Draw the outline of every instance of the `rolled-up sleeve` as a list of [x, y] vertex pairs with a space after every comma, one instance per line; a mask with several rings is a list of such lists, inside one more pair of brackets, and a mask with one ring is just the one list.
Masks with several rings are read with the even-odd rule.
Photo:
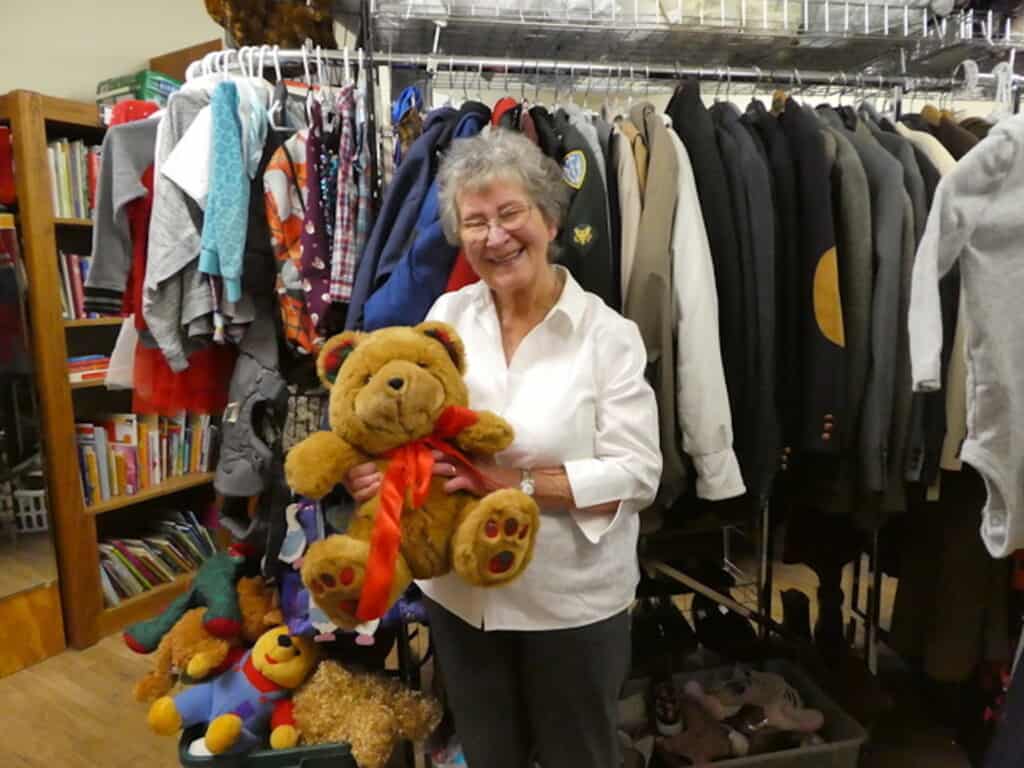
[[[594, 457], [567, 461], [564, 465], [574, 500], [573, 519], [590, 542], [597, 543], [621, 514], [638, 512], [653, 501], [659, 485], [662, 463], [658, 440], [658, 417], [655, 396], [644, 376], [646, 361], [645, 348], [637, 327], [632, 321], [623, 320], [612, 328], [606, 328], [594, 344], [595, 356], [594, 367], [596, 380]], [[586, 507], [619, 501], [616, 511], [601, 514], [584, 511]]]

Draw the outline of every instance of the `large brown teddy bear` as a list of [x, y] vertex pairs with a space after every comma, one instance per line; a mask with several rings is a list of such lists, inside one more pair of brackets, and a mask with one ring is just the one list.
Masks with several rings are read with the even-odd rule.
[[468, 392], [462, 377], [466, 363], [463, 345], [453, 328], [443, 323], [427, 322], [417, 326], [388, 328], [369, 333], [346, 332], [329, 340], [318, 357], [318, 372], [329, 393], [330, 430], [313, 434], [288, 452], [285, 468], [288, 483], [295, 492], [316, 499], [323, 497], [356, 465], [373, 460], [384, 476], [380, 493], [358, 507], [345, 532], [311, 545], [301, 567], [302, 578], [318, 606], [340, 627], [350, 629], [383, 615], [414, 579], [430, 579], [454, 571], [474, 586], [498, 586], [509, 582], [522, 572], [531, 558], [539, 523], [537, 503], [518, 489], [499, 489], [479, 499], [465, 492], [445, 493], [445, 478], [432, 476], [433, 450], [441, 450], [458, 462], [466, 462], [463, 453], [493, 455], [510, 446], [514, 434], [509, 424], [493, 413], [468, 410]]

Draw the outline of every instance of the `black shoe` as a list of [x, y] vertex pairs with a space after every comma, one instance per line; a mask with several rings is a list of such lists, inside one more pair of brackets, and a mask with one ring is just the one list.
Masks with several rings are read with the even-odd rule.
[[699, 593], [694, 595], [693, 602], [694, 625], [699, 643], [729, 660], [740, 661], [753, 661], [759, 656], [758, 640], [756, 632], [748, 620]]
[[806, 594], [796, 589], [789, 589], [781, 592], [783, 612], [783, 627], [795, 636], [810, 642], [811, 638], [810, 615], [810, 602]]

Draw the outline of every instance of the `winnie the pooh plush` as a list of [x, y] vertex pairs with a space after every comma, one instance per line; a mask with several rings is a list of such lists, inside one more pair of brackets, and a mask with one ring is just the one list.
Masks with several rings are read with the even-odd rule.
[[154, 668], [136, 683], [133, 689], [134, 699], [140, 703], [153, 701], [169, 692], [175, 683], [175, 675], [185, 674], [194, 682], [221, 671], [221, 667], [232, 661], [231, 654], [241, 645], [252, 646], [268, 628], [284, 623], [281, 612], [276, 606], [276, 589], [264, 583], [262, 576], [240, 578], [236, 585], [238, 603], [242, 618], [241, 634], [226, 638], [215, 636], [205, 626], [207, 607], [189, 609], [163, 637], [152, 656]]
[[291, 695], [313, 672], [319, 660], [319, 649], [311, 639], [291, 635], [286, 627], [277, 627], [264, 633], [249, 652], [232, 668], [210, 681], [193, 686], [173, 697], [164, 696], [150, 706], [148, 721], [151, 729], [162, 735], [175, 735], [184, 727], [206, 722], [205, 746], [213, 754], [252, 749], [261, 744], [268, 722], [270, 726], [270, 744], [273, 749], [286, 749], [296, 746], [298, 735], [292, 715]]
[[371, 333], [345, 332], [327, 341], [318, 358], [318, 374], [329, 391], [329, 431], [315, 433], [291, 449], [285, 463], [287, 482], [296, 493], [317, 499], [328, 493], [353, 466], [374, 460], [383, 476], [380, 493], [357, 508], [344, 534], [331, 536], [310, 546], [301, 567], [302, 578], [314, 600], [337, 626], [349, 629], [382, 616], [414, 579], [429, 579], [454, 571], [470, 584], [487, 587], [504, 585], [522, 573], [531, 558], [539, 523], [539, 509], [531, 497], [517, 489], [501, 489], [479, 498], [465, 492], [445, 493], [444, 478], [432, 476], [435, 449], [475, 471], [464, 453], [491, 456], [507, 448], [514, 438], [511, 426], [496, 414], [468, 409], [468, 393], [463, 377], [466, 365], [463, 343], [452, 327], [440, 322], [426, 322], [414, 327], [385, 328]]

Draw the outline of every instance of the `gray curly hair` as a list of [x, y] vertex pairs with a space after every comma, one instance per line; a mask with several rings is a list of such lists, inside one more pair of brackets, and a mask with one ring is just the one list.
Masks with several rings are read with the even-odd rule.
[[493, 129], [473, 137], [454, 140], [438, 171], [440, 217], [444, 233], [448, 241], [454, 245], [460, 244], [460, 220], [457, 196], [464, 191], [484, 189], [496, 181], [512, 181], [520, 185], [548, 223], [560, 229], [569, 203], [569, 191], [562, 179], [561, 168], [528, 139], [520, 134], [505, 129]]

